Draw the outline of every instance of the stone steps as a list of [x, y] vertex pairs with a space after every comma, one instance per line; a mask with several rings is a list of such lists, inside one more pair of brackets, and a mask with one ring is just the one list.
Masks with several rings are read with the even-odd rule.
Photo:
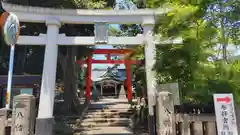
[[100, 114], [90, 115], [86, 115], [85, 114], [84, 119], [95, 118], [130, 118], [130, 114], [132, 113], [111, 113], [109, 114], [108, 114], [104, 116], [103, 116]]
[[[92, 127], [94, 128], [88, 128], [80, 129], [79, 132], [81, 132], [75, 135], [132, 135], [134, 134], [130, 131], [131, 130], [124, 127], [106, 127], [102, 128], [96, 127]], [[123, 131], [117, 134], [116, 131]]]
[[120, 103], [118, 104], [112, 104], [110, 103], [108, 104], [103, 105], [99, 104], [100, 105], [96, 104], [92, 105], [89, 106], [89, 110], [95, 110], [100, 109], [98, 110], [107, 109], [115, 109], [119, 110], [122, 109], [126, 109], [130, 108], [130, 105]]
[[100, 123], [92, 122], [85, 122], [81, 124], [81, 127], [105, 127], [103, 128], [108, 127], [128, 127], [129, 126], [129, 122], [123, 121], [121, 122], [112, 123], [108, 123], [98, 122]]
[[[94, 118], [90, 118], [92, 119], [84, 119], [82, 122], [82, 124], [104, 124], [106, 123], [110, 125], [110, 124], [127, 123], [128, 125], [129, 121], [129, 118], [96, 118], [98, 119]], [[74, 119], [72, 120], [68, 120], [67, 123], [70, 124], [74, 124], [78, 122]]]
[[122, 112], [133, 111], [130, 109], [128, 108], [130, 107], [124, 108], [110, 107], [112, 108], [103, 108], [105, 109], [97, 108], [90, 108], [88, 109], [88, 113], [91, 112], [89, 113], [94, 112]]
[[130, 123], [130, 116], [131, 116], [133, 112], [130, 108], [130, 106], [127, 101], [116, 99], [101, 99], [100, 101], [94, 102], [92, 103], [88, 109], [88, 111], [85, 115], [83, 120], [79, 127], [76, 127], [75, 130], [78, 133], [75, 135], [117, 135], [121, 134], [126, 135], [133, 135], [133, 134], [129, 127]]
[[87, 112], [86, 116], [87, 115], [103, 115], [101, 116], [108, 115], [113, 115], [124, 114], [128, 115], [126, 114], [132, 114], [132, 111], [130, 110], [125, 109], [127, 110], [118, 110], [120, 111], [114, 110], [106, 110], [102, 111], [104, 110], [100, 111], [91, 111]]
[[86, 122], [94, 122], [98, 123], [101, 122], [106, 123], [104, 122], [109, 122], [113, 121], [114, 122], [123, 121], [127, 121], [128, 123], [129, 118], [105, 118], [99, 117], [97, 118], [85, 119], [82, 121], [83, 123]]

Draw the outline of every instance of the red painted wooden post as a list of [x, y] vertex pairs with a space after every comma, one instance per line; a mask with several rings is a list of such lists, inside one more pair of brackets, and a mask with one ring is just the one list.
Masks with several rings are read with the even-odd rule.
[[107, 56], [107, 60], [110, 61], [111, 61], [111, 55], [109, 54], [105, 55]]
[[91, 93], [92, 79], [91, 80], [92, 72], [92, 56], [88, 56], [87, 63], [87, 71], [86, 86], [86, 96], [89, 101], [91, 98]]
[[131, 71], [131, 67], [129, 66], [131, 66], [129, 62], [127, 62], [125, 63], [126, 71], [126, 75], [127, 83], [128, 97], [128, 101], [132, 101], [132, 86]]

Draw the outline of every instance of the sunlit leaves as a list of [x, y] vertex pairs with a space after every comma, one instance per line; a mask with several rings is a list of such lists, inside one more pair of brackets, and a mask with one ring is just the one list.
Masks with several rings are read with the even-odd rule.
[[[152, 8], [167, 7], [171, 7], [171, 12], [155, 18], [157, 19], [154, 29], [155, 34], [159, 35], [159, 41], [175, 37], [183, 37], [183, 44], [179, 45], [171, 45], [158, 47], [157, 52], [157, 59], [155, 67], [159, 83], [178, 82], [180, 83], [184, 95], [184, 100], [197, 103], [204, 102], [212, 102], [212, 94], [218, 92], [233, 92], [237, 96], [236, 94], [240, 95], [239, 88], [236, 82], [240, 79], [239, 75], [240, 66], [236, 62], [232, 64], [227, 64], [219, 59], [218, 54], [221, 49], [217, 49], [215, 47], [227, 42], [230, 44], [239, 44], [239, 25], [236, 21], [240, 14], [236, 14], [237, 9], [239, 9], [237, 0], [229, 0], [222, 5], [226, 7], [226, 12], [220, 12], [219, 6], [217, 5], [219, 1], [213, 0], [147, 0], [147, 6]], [[227, 36], [224, 38], [223, 30], [219, 28], [220, 25], [219, 21], [221, 17], [224, 17], [223, 22], [225, 27]], [[138, 50], [131, 55], [132, 58], [144, 52], [142, 51]]]

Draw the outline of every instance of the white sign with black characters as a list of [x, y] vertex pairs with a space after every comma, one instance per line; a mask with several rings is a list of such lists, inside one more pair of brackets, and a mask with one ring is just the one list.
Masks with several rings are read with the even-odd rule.
[[214, 94], [214, 98], [215, 110], [216, 119], [218, 135], [238, 135], [236, 119], [233, 96], [232, 94]]

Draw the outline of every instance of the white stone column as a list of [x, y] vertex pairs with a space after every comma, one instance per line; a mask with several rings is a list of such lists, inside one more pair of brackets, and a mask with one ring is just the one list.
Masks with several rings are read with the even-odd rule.
[[59, 29], [61, 25], [60, 21], [58, 19], [54, 18], [49, 18], [46, 22], [47, 28], [46, 45], [45, 50], [44, 61], [42, 77], [41, 91], [40, 94], [39, 108], [38, 115], [36, 123], [36, 135], [52, 135], [52, 128], [54, 119], [53, 118], [54, 101], [55, 93], [56, 72], [57, 64], [58, 49], [57, 42], [57, 38], [59, 33]]
[[148, 119], [149, 129], [150, 135], [155, 134], [155, 130], [154, 109], [153, 107], [156, 103], [156, 73], [153, 69], [155, 62], [156, 52], [156, 48], [154, 42], [153, 32], [152, 32], [154, 25], [155, 21], [153, 15], [152, 17], [148, 17], [144, 18], [142, 25], [143, 29], [143, 33], [145, 40], [145, 60], [146, 78], [147, 87], [148, 101], [149, 115]]

